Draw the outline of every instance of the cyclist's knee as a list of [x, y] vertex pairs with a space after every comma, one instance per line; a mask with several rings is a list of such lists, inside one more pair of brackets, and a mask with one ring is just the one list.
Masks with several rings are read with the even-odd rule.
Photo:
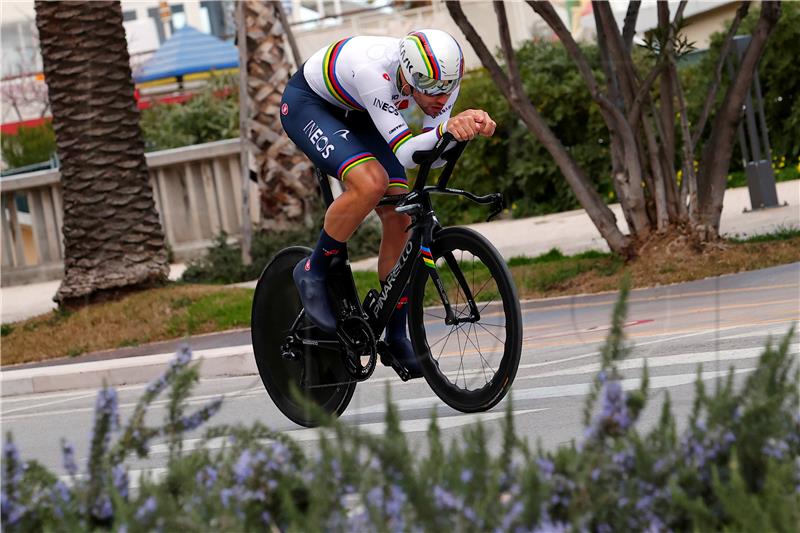
[[377, 161], [368, 161], [351, 170], [345, 177], [345, 183], [348, 189], [353, 191], [363, 198], [368, 199], [377, 203], [384, 194], [388, 186], [388, 176], [384, 168]]

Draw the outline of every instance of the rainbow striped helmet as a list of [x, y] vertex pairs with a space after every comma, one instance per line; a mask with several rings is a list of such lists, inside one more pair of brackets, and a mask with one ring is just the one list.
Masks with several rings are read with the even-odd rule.
[[400, 45], [400, 67], [404, 73], [405, 77], [414, 88], [423, 93], [429, 95], [449, 94], [454, 91], [463, 75], [464, 67], [464, 61], [461, 49], [457, 41], [449, 33], [434, 29], [425, 29], [411, 32], [402, 39]]

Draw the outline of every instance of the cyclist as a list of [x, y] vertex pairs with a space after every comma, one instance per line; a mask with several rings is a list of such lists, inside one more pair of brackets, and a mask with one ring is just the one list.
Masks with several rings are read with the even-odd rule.
[[[402, 39], [373, 36], [358, 36], [339, 41], [314, 53], [288, 83], [281, 102], [281, 122], [288, 136], [320, 168], [343, 182], [345, 190], [328, 208], [319, 240], [310, 258], [299, 263], [292, 272], [303, 305], [311, 321], [326, 332], [335, 332], [336, 321], [326, 290], [326, 278], [329, 265], [371, 210], [375, 208], [383, 226], [378, 262], [378, 274], [385, 292], [395, 278], [391, 271], [405, 246], [410, 217], [394, 211], [393, 206], [375, 207], [384, 194], [405, 194], [409, 188], [404, 168], [414, 168], [412, 156], [415, 151], [431, 149], [444, 132], [450, 132], [458, 141], [471, 139], [477, 135], [492, 136], [497, 125], [484, 110], [468, 110], [450, 118], [464, 68], [463, 54], [456, 40], [443, 30], [426, 29], [411, 32]], [[406, 332], [407, 298], [404, 293], [387, 326], [385, 337], [391, 353], [409, 369], [413, 378], [422, 375]], [[425, 114], [422, 134], [413, 135], [400, 112], [414, 102]]]

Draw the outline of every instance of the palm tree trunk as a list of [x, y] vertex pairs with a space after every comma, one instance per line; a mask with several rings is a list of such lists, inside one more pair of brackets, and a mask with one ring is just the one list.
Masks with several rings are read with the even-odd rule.
[[281, 23], [280, 3], [262, 0], [247, 0], [244, 5], [246, 30], [247, 64], [247, 87], [250, 100], [249, 135], [245, 142], [249, 142], [255, 156], [260, 194], [261, 227], [268, 230], [283, 230], [295, 227], [299, 222], [310, 226], [313, 222], [311, 216], [313, 205], [319, 196], [310, 161], [283, 132], [280, 120], [280, 103], [282, 94], [291, 75], [296, 69], [292, 64], [284, 37], [290, 30]]
[[62, 305], [80, 304], [119, 290], [147, 285], [165, 280], [169, 271], [163, 233], [155, 206], [144, 154], [144, 144], [140, 129], [120, 2], [58, 2], [36, 1], [35, 6], [46, 82], [48, 87], [56, 136], [63, 192], [64, 219], [65, 276], [54, 299]]

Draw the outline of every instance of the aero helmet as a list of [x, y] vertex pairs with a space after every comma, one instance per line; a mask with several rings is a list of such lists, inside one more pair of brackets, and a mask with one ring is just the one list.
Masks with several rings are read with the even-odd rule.
[[428, 95], [448, 94], [454, 91], [463, 75], [464, 67], [464, 61], [461, 49], [457, 41], [449, 33], [434, 29], [425, 29], [411, 32], [402, 39], [400, 45], [400, 66], [408, 82], [417, 90]]

